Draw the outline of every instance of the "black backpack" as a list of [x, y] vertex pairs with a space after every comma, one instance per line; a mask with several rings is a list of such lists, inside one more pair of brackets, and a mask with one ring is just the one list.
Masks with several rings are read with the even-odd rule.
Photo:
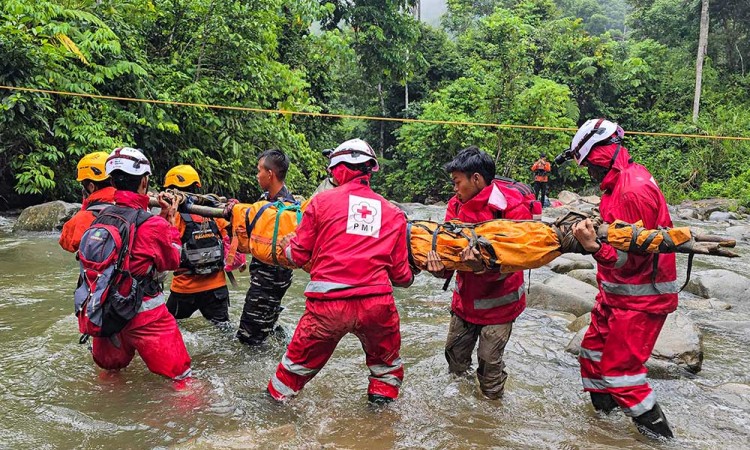
[[185, 223], [185, 230], [181, 238], [183, 242], [182, 246], [181, 263], [178, 275], [188, 274], [203, 275], [215, 273], [224, 270], [224, 251], [223, 240], [218, 226], [214, 220], [206, 219], [200, 222], [194, 221], [191, 215], [186, 213], [179, 213]]

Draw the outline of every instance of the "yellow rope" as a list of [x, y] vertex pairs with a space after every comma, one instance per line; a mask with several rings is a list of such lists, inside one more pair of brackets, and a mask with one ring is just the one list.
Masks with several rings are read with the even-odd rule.
[[[177, 106], [192, 107], [260, 113], [332, 118], [365, 120], [410, 123], [420, 123], [444, 125], [475, 126], [503, 129], [522, 129], [546, 131], [554, 131], [575, 132], [578, 128], [538, 126], [530, 125], [504, 124], [458, 121], [418, 119], [385, 117], [298, 111], [246, 107], [160, 100], [71, 92], [32, 88], [0, 85], [0, 89], [11, 91], [19, 91], [88, 98], [121, 101]], [[750, 137], [740, 136], [728, 136], [670, 133], [631, 131], [627, 131], [626, 134], [633, 135], [706, 139], [744, 141], [750, 141]]]

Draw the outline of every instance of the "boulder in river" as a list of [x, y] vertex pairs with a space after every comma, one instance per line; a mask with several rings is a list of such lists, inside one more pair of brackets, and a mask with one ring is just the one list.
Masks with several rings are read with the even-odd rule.
[[597, 273], [595, 269], [576, 269], [567, 273], [567, 276], [571, 277], [584, 282], [598, 289], [598, 285], [596, 277], [596, 273]]
[[563, 190], [558, 194], [557, 199], [564, 204], [568, 205], [578, 201], [581, 197], [579, 195], [569, 191], [565, 190]]
[[557, 275], [547, 279], [540, 284], [532, 284], [527, 297], [527, 306], [534, 308], [568, 312], [580, 316], [590, 311], [593, 307], [598, 289], [591, 286], [583, 282], [564, 275]]
[[686, 291], [704, 298], [714, 298], [736, 305], [746, 302], [750, 293], [750, 279], [731, 271], [723, 269], [712, 269], [693, 274], [685, 289]]
[[725, 222], [731, 220], [736, 220], [740, 217], [738, 215], [732, 212], [719, 211], [715, 211], [709, 214], [708, 220], [716, 222], [724, 221]]
[[[703, 358], [703, 349], [702, 334], [693, 321], [686, 315], [678, 311], [670, 314], [665, 322], [650, 358], [645, 365], [652, 371], [652, 375], [663, 376], [672, 373], [675, 366], [694, 374], [701, 370]], [[578, 331], [566, 348], [566, 351], [576, 355], [580, 354], [580, 345], [589, 326], [586, 326]]]
[[57, 231], [61, 230], [64, 223], [68, 220], [81, 208], [81, 204], [77, 203], [69, 203], [58, 200], [37, 205], [31, 206], [23, 210], [15, 224], [13, 231]]
[[567, 327], [571, 332], [577, 332], [584, 328], [588, 327], [591, 322], [591, 313], [590, 312], [578, 317], [570, 323]]
[[563, 256], [557, 258], [548, 264], [547, 264], [553, 272], [564, 274], [572, 271], [578, 269], [593, 269], [593, 265], [590, 261], [582, 260], [575, 260], [569, 259]]

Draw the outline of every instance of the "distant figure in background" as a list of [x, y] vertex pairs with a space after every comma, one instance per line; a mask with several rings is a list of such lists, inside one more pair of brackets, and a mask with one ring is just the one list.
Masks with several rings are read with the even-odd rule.
[[534, 182], [534, 189], [536, 198], [544, 207], [548, 206], [548, 203], [546, 199], [547, 195], [547, 190], [548, 176], [551, 171], [551, 165], [546, 158], [546, 153], [540, 153], [539, 158], [534, 164], [531, 169], [534, 174], [535, 179]]

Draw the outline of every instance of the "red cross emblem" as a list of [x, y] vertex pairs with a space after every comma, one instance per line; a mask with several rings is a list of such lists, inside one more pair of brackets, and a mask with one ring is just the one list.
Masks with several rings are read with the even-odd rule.
[[364, 220], [365, 219], [366, 219], [368, 215], [373, 214], [373, 211], [369, 210], [366, 205], [362, 205], [356, 212], [360, 214]]

